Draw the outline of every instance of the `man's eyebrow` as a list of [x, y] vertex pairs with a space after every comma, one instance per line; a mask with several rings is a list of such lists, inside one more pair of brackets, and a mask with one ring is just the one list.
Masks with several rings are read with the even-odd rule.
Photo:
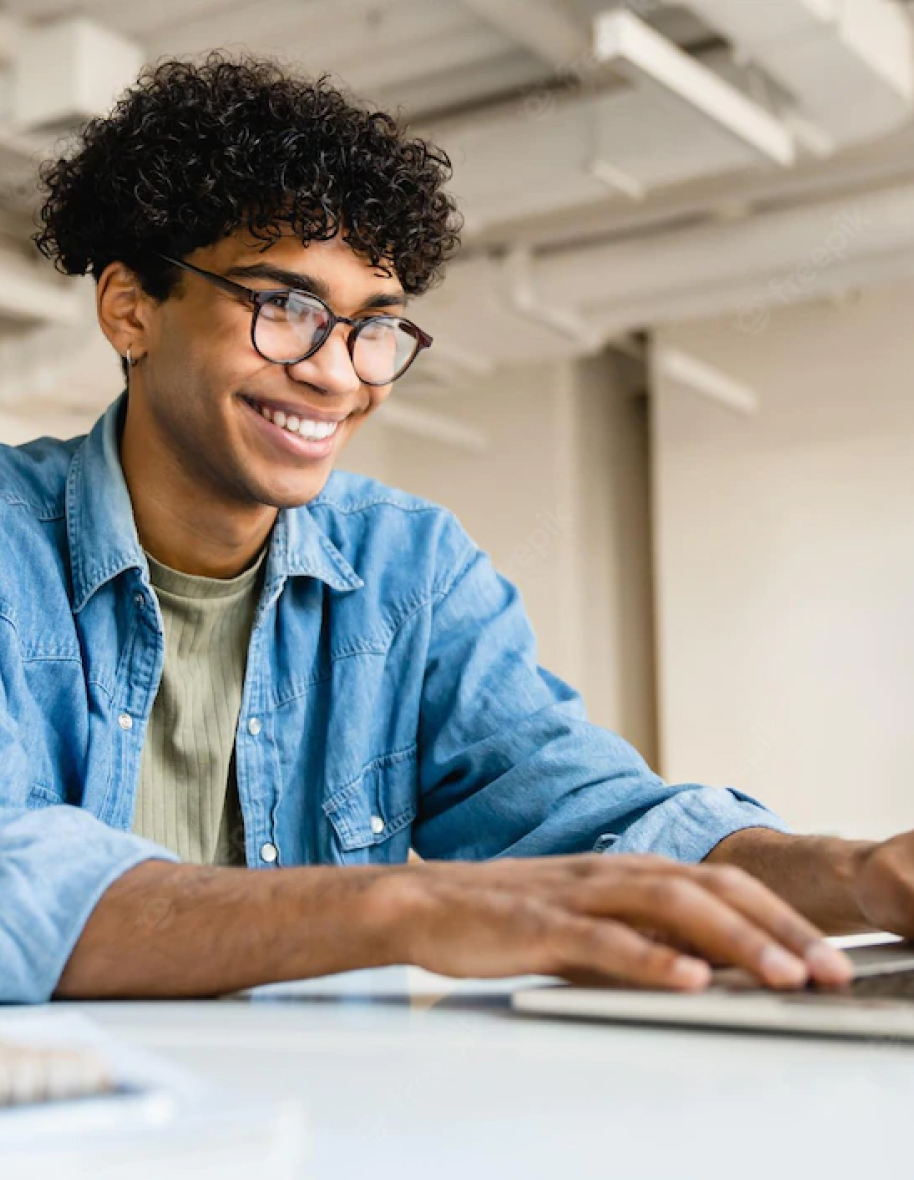
[[[270, 280], [278, 285], [318, 296], [326, 302], [330, 303], [330, 288], [324, 280], [304, 273], [288, 270], [265, 263], [259, 263], [243, 266], [235, 266], [224, 272], [227, 277], [244, 279], [257, 278]], [[405, 307], [407, 300], [406, 294], [401, 289], [388, 292], [380, 292], [367, 298], [360, 310], [370, 310], [397, 307]]]

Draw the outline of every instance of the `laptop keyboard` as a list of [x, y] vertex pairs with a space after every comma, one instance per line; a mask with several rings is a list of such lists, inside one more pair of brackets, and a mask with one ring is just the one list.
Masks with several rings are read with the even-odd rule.
[[745, 973], [731, 968], [725, 968], [717, 971], [717, 986], [711, 990], [733, 993], [765, 993], [776, 996], [783, 1001], [793, 1003], [828, 1002], [841, 1005], [862, 1000], [885, 1001], [914, 1001], [914, 969], [888, 970], [860, 976], [847, 986], [839, 989], [822, 988], [808, 986], [798, 991], [781, 991], [771, 992]]
[[914, 1000], [914, 970], [904, 970], [874, 974], [856, 979], [845, 989], [845, 993], [858, 997]]

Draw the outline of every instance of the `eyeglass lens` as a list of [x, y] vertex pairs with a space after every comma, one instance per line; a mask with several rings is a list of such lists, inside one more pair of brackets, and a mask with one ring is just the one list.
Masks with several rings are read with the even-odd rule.
[[[274, 362], [287, 363], [301, 359], [317, 349], [327, 336], [330, 320], [329, 312], [322, 304], [305, 295], [283, 293], [261, 305], [255, 328], [255, 345], [261, 354]], [[395, 317], [379, 316], [365, 320], [352, 329], [355, 339], [352, 351], [353, 366], [360, 380], [366, 383], [381, 385], [390, 383], [400, 375], [414, 357], [419, 343], [410, 324]]]

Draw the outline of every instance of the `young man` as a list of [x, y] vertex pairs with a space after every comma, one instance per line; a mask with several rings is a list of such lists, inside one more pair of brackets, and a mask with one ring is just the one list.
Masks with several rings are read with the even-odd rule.
[[[394, 381], [431, 341], [407, 316], [407, 300], [428, 288], [458, 244], [447, 157], [382, 116], [357, 108], [326, 83], [302, 83], [267, 63], [212, 58], [197, 67], [170, 62], [145, 75], [108, 118], [91, 123], [71, 156], [46, 166], [40, 247], [65, 273], [95, 276], [99, 326], [125, 363], [128, 388], [85, 438], [0, 449], [0, 999], [212, 994], [268, 981], [401, 961], [459, 975], [592, 974], [678, 989], [705, 986], [709, 960], [741, 964], [771, 986], [844, 982], [850, 966], [818, 933], [876, 925], [914, 934], [914, 846], [909, 836], [882, 847], [788, 836], [774, 815], [739, 792], [664, 785], [620, 738], [587, 723], [579, 696], [535, 663], [534, 641], [518, 595], [445, 510], [369, 480], [331, 471], [350, 436], [390, 397]], [[411, 845], [426, 863], [405, 864]]]

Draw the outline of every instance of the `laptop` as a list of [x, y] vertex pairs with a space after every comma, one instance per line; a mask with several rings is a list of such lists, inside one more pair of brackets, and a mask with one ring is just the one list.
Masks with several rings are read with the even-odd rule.
[[782, 993], [760, 987], [747, 973], [729, 967], [715, 972], [711, 986], [705, 992], [687, 994], [619, 987], [587, 988], [557, 984], [522, 989], [512, 994], [511, 1001], [514, 1010], [535, 1015], [640, 1025], [748, 1031], [914, 1042], [914, 943], [886, 936], [833, 940], [844, 947], [855, 965], [855, 978], [844, 990], [807, 989]]

